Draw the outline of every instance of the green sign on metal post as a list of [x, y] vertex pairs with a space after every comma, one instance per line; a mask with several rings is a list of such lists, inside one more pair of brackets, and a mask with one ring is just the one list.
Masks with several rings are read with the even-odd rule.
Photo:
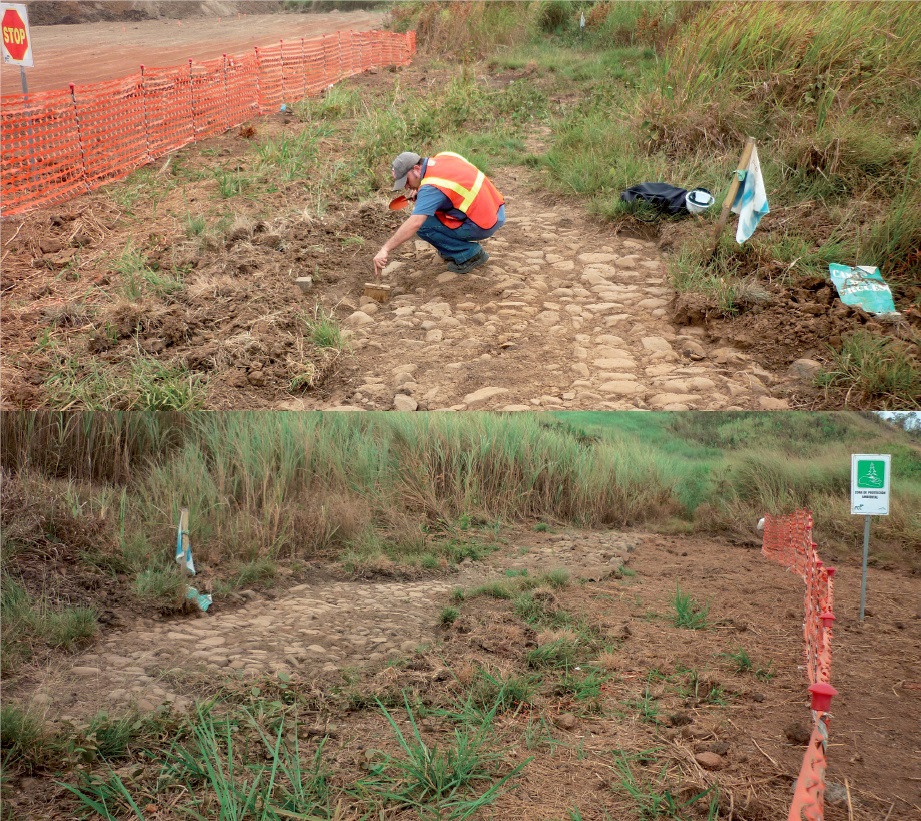
[[852, 454], [851, 473], [851, 514], [864, 516], [864, 537], [863, 568], [861, 585], [860, 620], [864, 619], [865, 609], [870, 526], [871, 515], [889, 515], [890, 476], [891, 458], [890, 454]]

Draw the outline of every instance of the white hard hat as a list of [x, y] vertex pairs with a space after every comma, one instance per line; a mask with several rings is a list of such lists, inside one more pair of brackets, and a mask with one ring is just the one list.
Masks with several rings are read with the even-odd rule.
[[686, 206], [688, 211], [695, 214], [701, 213], [714, 204], [715, 199], [710, 192], [702, 188], [691, 190], [686, 196]]

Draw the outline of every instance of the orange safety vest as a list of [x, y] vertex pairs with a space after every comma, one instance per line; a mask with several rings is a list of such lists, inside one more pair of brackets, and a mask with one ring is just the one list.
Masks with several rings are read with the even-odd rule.
[[[432, 185], [446, 195], [451, 201], [454, 207], [464, 213], [466, 217], [480, 227], [487, 230], [493, 227], [498, 220], [498, 210], [504, 203], [504, 199], [485, 174], [460, 155], [450, 152], [442, 152], [429, 158], [421, 185]], [[453, 229], [464, 222], [443, 212], [436, 212], [435, 216], [446, 226]]]

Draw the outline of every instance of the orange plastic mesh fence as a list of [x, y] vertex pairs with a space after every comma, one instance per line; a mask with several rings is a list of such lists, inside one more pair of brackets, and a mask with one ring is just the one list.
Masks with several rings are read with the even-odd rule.
[[821, 821], [824, 817], [824, 804], [826, 757], [825, 753], [828, 741], [827, 714], [814, 714], [814, 726], [795, 787], [793, 799], [788, 816], [788, 821]]
[[804, 629], [806, 668], [810, 683], [830, 683], [833, 610], [833, 571], [825, 568], [816, 550], [816, 545], [812, 540], [812, 515], [807, 511], [799, 511], [787, 516], [765, 516], [765, 522], [762, 553], [785, 567], [799, 573], [806, 585]]
[[281, 104], [317, 94], [342, 79], [376, 66], [409, 64], [416, 49], [415, 33], [361, 32], [344, 31], [306, 40], [285, 41], [254, 49], [253, 53], [164, 68], [141, 67], [138, 74], [112, 81], [35, 94], [3, 96], [0, 100], [0, 208], [4, 217], [65, 200], [125, 176], [143, 164], [194, 141], [216, 135], [260, 114], [277, 111]]
[[[803, 577], [806, 588], [804, 614], [805, 669], [813, 690], [830, 684], [833, 611], [833, 568], [826, 568], [818, 555], [816, 543], [812, 541], [812, 514], [803, 510], [787, 516], [765, 515], [762, 554]], [[787, 821], [821, 821], [824, 817], [824, 795], [829, 713], [824, 709], [817, 709], [814, 695], [813, 729], [809, 745], [805, 754]]]

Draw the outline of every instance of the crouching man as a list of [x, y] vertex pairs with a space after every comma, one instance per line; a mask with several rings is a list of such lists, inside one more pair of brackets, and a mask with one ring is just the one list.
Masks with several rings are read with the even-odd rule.
[[395, 159], [392, 166], [394, 182], [393, 191], [408, 188], [407, 198], [415, 202], [412, 214], [387, 241], [373, 259], [376, 277], [387, 266], [389, 253], [416, 235], [431, 244], [447, 264], [448, 270], [460, 274], [466, 274], [488, 261], [489, 256], [478, 241], [492, 236], [505, 222], [504, 199], [486, 175], [458, 154], [443, 152], [424, 159], [414, 152], [403, 152]]

